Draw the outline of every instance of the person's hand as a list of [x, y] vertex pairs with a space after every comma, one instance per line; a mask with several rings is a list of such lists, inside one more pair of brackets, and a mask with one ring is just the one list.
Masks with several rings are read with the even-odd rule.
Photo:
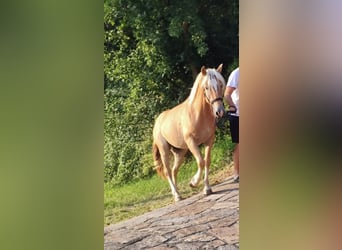
[[228, 107], [228, 112], [232, 113], [236, 113], [237, 109], [235, 108], [237, 107], [232, 105]]

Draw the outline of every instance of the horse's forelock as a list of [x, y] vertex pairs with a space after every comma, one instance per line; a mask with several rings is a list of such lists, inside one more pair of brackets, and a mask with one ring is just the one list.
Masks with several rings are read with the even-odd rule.
[[[211, 84], [217, 91], [218, 87], [217, 85], [219, 81], [221, 81], [224, 85], [225, 81], [221, 74], [214, 69], [208, 69], [207, 71], [207, 75], [209, 84]], [[213, 80], [214, 79], [216, 80]]]
[[215, 70], [214, 69], [215, 74], [220, 81], [222, 81], [223, 84], [225, 84], [225, 80], [222, 75], [222, 74]]
[[[194, 101], [197, 92], [199, 88], [204, 88], [205, 83], [208, 81], [209, 84], [217, 90], [218, 90], [218, 85], [217, 87], [218, 81], [221, 81], [224, 85], [225, 81], [224, 78], [222, 76], [219, 72], [214, 69], [209, 68], [211, 69], [206, 69], [206, 74], [204, 75], [200, 73], [202, 72], [199, 73], [191, 90], [189, 98], [190, 103]], [[210, 80], [212, 79], [217, 79], [214, 81]]]

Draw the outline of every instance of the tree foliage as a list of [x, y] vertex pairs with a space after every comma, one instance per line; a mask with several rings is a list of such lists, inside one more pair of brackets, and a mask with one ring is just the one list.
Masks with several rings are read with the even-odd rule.
[[204, 0], [180, 0], [176, 1], [164, 0], [104, 0], [104, 109], [105, 113], [104, 122], [104, 157], [105, 181], [112, 181], [116, 183], [123, 183], [129, 180], [149, 176], [152, 172], [151, 145], [153, 124], [156, 117], [161, 111], [174, 106], [184, 100], [188, 95], [194, 79], [202, 65], [213, 67], [223, 63], [226, 69], [233, 64], [237, 64], [238, 54], [238, 0], [223, 1]]

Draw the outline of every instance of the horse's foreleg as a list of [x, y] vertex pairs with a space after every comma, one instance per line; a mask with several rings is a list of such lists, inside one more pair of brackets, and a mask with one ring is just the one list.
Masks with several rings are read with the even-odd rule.
[[211, 144], [205, 146], [205, 163], [204, 180], [204, 186], [203, 193], [206, 195], [208, 195], [212, 193], [211, 186], [210, 188], [209, 181], [209, 169], [211, 161], [211, 153], [212, 143], [209, 143]]
[[198, 169], [196, 173], [192, 178], [189, 185], [193, 188], [198, 186], [198, 184], [199, 184], [203, 169], [203, 167], [199, 166], [198, 165]]
[[195, 158], [198, 166], [198, 169], [196, 173], [192, 178], [189, 185], [192, 187], [197, 187], [200, 181], [200, 180], [205, 162], [201, 154], [200, 149], [194, 142], [191, 138], [187, 142], [188, 147], [191, 152]]

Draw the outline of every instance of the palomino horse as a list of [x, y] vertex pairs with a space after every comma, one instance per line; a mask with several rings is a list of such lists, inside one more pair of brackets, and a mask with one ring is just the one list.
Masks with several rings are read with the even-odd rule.
[[[182, 200], [177, 188], [176, 183], [176, 178], [178, 170], [184, 159], [185, 154], [189, 149], [195, 158], [198, 166], [198, 170], [191, 180], [190, 187], [196, 187], [199, 183], [204, 167], [204, 188], [203, 193], [207, 195], [212, 193], [208, 178], [211, 159], [210, 154], [215, 139], [216, 119], [222, 117], [224, 113], [223, 98], [225, 87], [225, 81], [221, 74], [222, 68], [222, 64], [216, 69], [207, 69], [203, 66], [195, 81], [189, 97], [182, 103], [169, 110], [162, 112], [156, 120], [153, 131], [153, 155], [155, 168], [160, 176], [167, 178], [175, 201]], [[170, 150], [174, 157], [172, 172], [170, 168]], [[205, 147], [205, 156], [203, 158], [199, 147], [203, 143]]]

